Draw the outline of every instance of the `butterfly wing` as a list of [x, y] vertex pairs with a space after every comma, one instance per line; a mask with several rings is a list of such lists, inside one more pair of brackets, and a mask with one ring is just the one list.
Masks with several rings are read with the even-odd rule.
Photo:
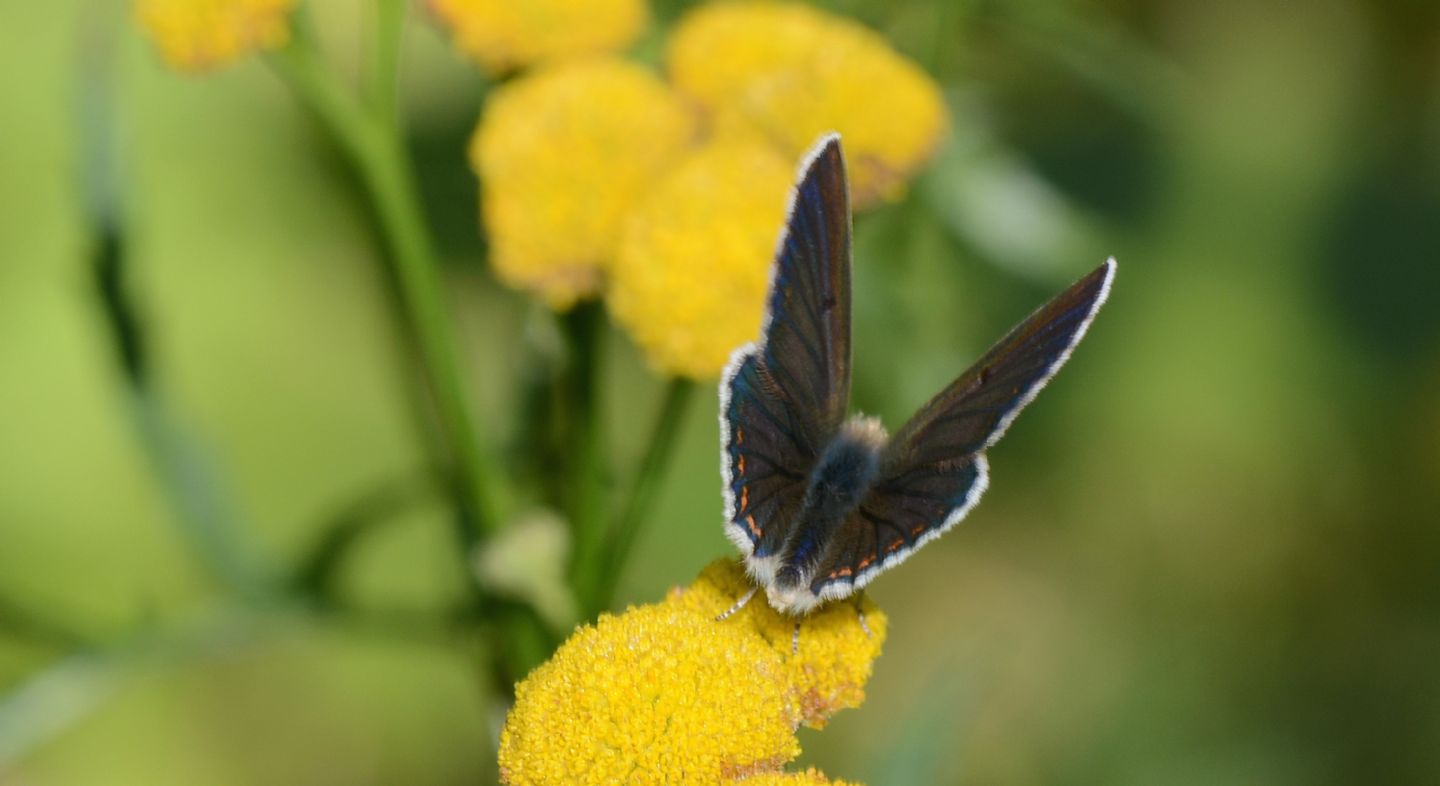
[[786, 528], [803, 500], [809, 472], [843, 420], [848, 404], [850, 373], [850, 217], [845, 173], [838, 136], [831, 134], [821, 140], [802, 163], [784, 231], [779, 239], [760, 339], [736, 351], [722, 377], [720, 423], [727, 533], [760, 575], [766, 572], [763, 561], [775, 555], [784, 543]]
[[1009, 332], [974, 365], [929, 402], [891, 439], [882, 455], [879, 477], [868, 496], [843, 524], [829, 553], [812, 580], [811, 591], [822, 597], [844, 597], [962, 519], [977, 502], [988, 485], [988, 467], [983, 451], [995, 442], [1066, 361], [1108, 295], [1115, 269], [1113, 258], [1050, 301]]

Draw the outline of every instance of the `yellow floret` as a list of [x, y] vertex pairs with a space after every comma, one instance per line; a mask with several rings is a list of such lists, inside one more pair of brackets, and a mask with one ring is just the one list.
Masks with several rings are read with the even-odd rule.
[[870, 636], [860, 627], [854, 605], [839, 604], [803, 619], [797, 655], [790, 652], [795, 621], [772, 612], [758, 599], [735, 617], [719, 622], [714, 617], [729, 607], [747, 584], [741, 569], [730, 560], [708, 566], [691, 588], [673, 591], [662, 604], [639, 607], [579, 629], [550, 659], [522, 682], [500, 740], [501, 781], [509, 786], [546, 786], [624, 783], [653, 784], [831, 784], [819, 772], [782, 773], [783, 765], [800, 753], [794, 730], [802, 722], [814, 724], [812, 695], [845, 686], [854, 702], [830, 705], [826, 712], [856, 704], [863, 695], [863, 681], [884, 637], [884, 616], [867, 606]]
[[803, 772], [793, 773], [768, 773], [757, 775], [742, 781], [744, 786], [859, 786], [843, 781], [831, 781], [813, 767]]
[[732, 349], [757, 337], [775, 248], [793, 178], [794, 164], [765, 142], [729, 136], [713, 142], [680, 161], [638, 206], [624, 229], [607, 298], [612, 312], [645, 352], [650, 363], [664, 372], [699, 379], [713, 378], [723, 368]]
[[796, 721], [786, 691], [786, 672], [780, 656], [750, 632], [671, 604], [636, 608], [620, 616], [605, 616], [593, 627], [584, 627], [518, 687], [516, 703], [502, 735], [500, 756], [502, 781], [513, 786], [558, 784], [668, 783], [685, 773], [693, 783], [716, 782], [741, 771], [773, 769], [800, 752], [792, 732]]
[[671, 36], [667, 50], [667, 65], [674, 84], [713, 112], [736, 111], [747, 117], [793, 156], [798, 156], [822, 133], [837, 129], [844, 138], [854, 204], [859, 207], [902, 196], [907, 179], [931, 156], [947, 124], [940, 88], [918, 65], [894, 51], [882, 37], [855, 22], [801, 4], [757, 2], [721, 2], [704, 6], [685, 17]]
[[[868, 597], [831, 603], [802, 618], [799, 636], [795, 635], [796, 618], [777, 612], [760, 595], [735, 615], [758, 631], [776, 652], [780, 652], [791, 672], [790, 679], [800, 704], [804, 725], [821, 729], [838, 710], [860, 706], [864, 699], [864, 687], [886, 636], [888, 619]], [[712, 617], [726, 611], [751, 585], [749, 578], [730, 561], [719, 561], [707, 566], [693, 585], [682, 593], [676, 593], [672, 601]], [[792, 655], [792, 645], [799, 647]]]
[[540, 70], [511, 82], [493, 95], [471, 143], [470, 160], [481, 180], [483, 220], [491, 243], [491, 260], [500, 279], [513, 286], [540, 294], [555, 308], [567, 308], [578, 299], [597, 295], [616, 250], [623, 220], [663, 171], [690, 145], [695, 133], [695, 117], [660, 79], [642, 67], [615, 58], [575, 61]]
[[816, 56], [836, 18], [803, 4], [758, 2], [715, 2], [697, 8], [682, 18], [673, 31], [667, 43], [666, 58], [668, 69], [678, 87], [711, 107], [721, 107], [741, 103], [757, 82], [777, 74], [804, 70]]
[[196, 71], [228, 63], [253, 50], [279, 47], [289, 38], [289, 17], [297, 0], [136, 0], [135, 15], [168, 64], [179, 70]]
[[431, 0], [431, 6], [436, 15], [453, 31], [456, 43], [464, 52], [492, 72], [501, 72], [542, 62], [577, 56], [619, 51], [634, 42], [649, 22], [645, 0]]

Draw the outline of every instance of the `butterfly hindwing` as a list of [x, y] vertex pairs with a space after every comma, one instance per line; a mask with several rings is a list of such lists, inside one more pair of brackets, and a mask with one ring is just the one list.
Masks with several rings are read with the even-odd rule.
[[721, 443], [728, 535], [747, 556], [764, 560], [780, 548], [805, 492], [808, 474], [845, 417], [850, 385], [850, 220], [844, 168], [837, 136], [823, 138], [802, 164], [785, 228], [778, 244], [760, 339], [734, 353], [721, 382]]
[[988, 469], [983, 451], [1001, 437], [1015, 417], [1063, 365], [1106, 298], [1115, 270], [1111, 259], [1036, 311], [992, 347], [980, 360], [922, 408], [888, 443], [882, 454], [879, 475], [869, 494], [836, 534], [836, 543], [812, 580], [811, 591], [831, 597], [843, 597], [964, 518], [988, 486]]
[[810, 586], [811, 592], [820, 597], [842, 597], [865, 585], [874, 576], [897, 563], [959, 519], [978, 501], [988, 482], [988, 468], [983, 454], [954, 461], [913, 467], [880, 480], [841, 527], [825, 562], [816, 572]]
[[793, 519], [803, 500], [809, 470], [815, 461], [815, 448], [806, 441], [789, 405], [762, 371], [759, 353], [752, 351], [736, 357], [728, 371], [722, 405], [722, 466], [726, 469], [725, 488], [727, 534], [745, 554], [764, 557], [780, 549], [786, 534], [784, 525]]

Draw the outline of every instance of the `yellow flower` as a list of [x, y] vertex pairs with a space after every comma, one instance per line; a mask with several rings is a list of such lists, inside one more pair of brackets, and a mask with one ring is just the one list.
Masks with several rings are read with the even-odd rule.
[[855, 22], [799, 4], [758, 2], [722, 2], [703, 6], [683, 19], [671, 37], [667, 49], [667, 66], [674, 85], [714, 112], [739, 111], [793, 156], [798, 156], [822, 133], [837, 129], [844, 137], [854, 203], [859, 207], [902, 196], [906, 180], [933, 153], [947, 124], [940, 87], [916, 64], [894, 51], [882, 37]]
[[831, 781], [818, 771], [812, 768], [802, 773], [765, 773], [748, 778], [743, 781], [743, 786], [858, 786], [844, 781]]
[[196, 71], [228, 63], [253, 50], [279, 47], [289, 38], [289, 17], [297, 0], [137, 0], [135, 7], [136, 16], [156, 45], [165, 61], [178, 70]]
[[[729, 560], [710, 565], [689, 589], [673, 591], [663, 603], [633, 608], [619, 616], [604, 615], [595, 625], [581, 628], [521, 684], [500, 741], [501, 781], [510, 786], [578, 785], [619, 783], [754, 784], [829, 784], [818, 772], [784, 774], [781, 767], [800, 752], [794, 731], [801, 722], [817, 726], [842, 706], [855, 706], [863, 697], [863, 684], [885, 636], [885, 616], [866, 601], [867, 634], [852, 603], [837, 604], [803, 619], [797, 653], [790, 652], [795, 623], [756, 600], [729, 620], [717, 621], [715, 616], [731, 606], [746, 582], [741, 569]], [[846, 693], [846, 701], [818, 709], [813, 695]]]
[[470, 146], [470, 160], [481, 181], [483, 218], [491, 244], [492, 262], [499, 277], [509, 285], [541, 294], [555, 309], [569, 308], [577, 299], [597, 295], [618, 243], [623, 219], [666, 167], [689, 146], [695, 133], [695, 117], [663, 82], [643, 67], [614, 58], [575, 61], [533, 72], [506, 85], [492, 96]]
[[[730, 620], [748, 623], [777, 652], [783, 653], [790, 671], [790, 685], [799, 701], [803, 725], [822, 729], [830, 717], [842, 709], [858, 707], [864, 700], [864, 688], [887, 632], [888, 619], [863, 594], [858, 602], [832, 604], [803, 618], [800, 636], [795, 638], [795, 618], [776, 611], [757, 595], [757, 599], [746, 606]], [[711, 619], [729, 609], [752, 585], [750, 580], [732, 561], [724, 560], [709, 564], [689, 590], [674, 593], [668, 602], [687, 607]], [[859, 624], [863, 610], [865, 626]]]
[[737, 135], [715, 140], [678, 163], [636, 208], [625, 229], [612, 272], [608, 301], [613, 316], [629, 331], [654, 366], [666, 372], [701, 379], [717, 376], [733, 348], [757, 337], [772, 262], [794, 170], [793, 163], [767, 143]]
[[491, 72], [500, 72], [558, 58], [617, 51], [631, 44], [644, 29], [649, 19], [645, 0], [431, 0], [431, 8], [454, 33], [458, 46]]

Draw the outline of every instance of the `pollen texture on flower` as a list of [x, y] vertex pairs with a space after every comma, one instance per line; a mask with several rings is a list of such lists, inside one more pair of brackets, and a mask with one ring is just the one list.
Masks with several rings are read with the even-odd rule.
[[803, 772], [789, 773], [765, 773], [754, 776], [743, 781], [744, 786], [858, 786], [844, 781], [828, 779], [820, 772], [812, 768]]
[[253, 50], [277, 47], [285, 43], [289, 36], [289, 17], [297, 0], [136, 0], [135, 15], [169, 65], [179, 70], [196, 71], [228, 63]]
[[511, 82], [493, 95], [470, 146], [470, 160], [482, 183], [482, 216], [491, 244], [491, 260], [500, 279], [509, 285], [542, 295], [554, 308], [567, 308], [577, 300], [597, 294], [615, 254], [624, 218], [661, 173], [690, 145], [696, 131], [695, 120], [677, 95], [647, 69], [614, 58], [576, 61], [539, 70]]
[[613, 316], [627, 329], [655, 367], [667, 373], [699, 379], [714, 378], [724, 366], [732, 350], [758, 335], [770, 270], [793, 178], [793, 163], [766, 143], [752, 139], [729, 137], [716, 140], [678, 162], [637, 207], [623, 232], [607, 298]]
[[798, 3], [716, 2], [697, 9], [682, 20], [668, 43], [667, 64], [674, 85], [713, 112], [736, 111], [748, 118], [790, 154], [798, 156], [822, 133], [835, 129], [844, 136], [853, 200], [858, 207], [900, 197], [907, 179], [933, 153], [947, 124], [940, 88], [918, 65], [896, 52], [881, 36], [855, 22]]
[[[766, 640], [775, 651], [782, 653], [791, 672], [790, 679], [800, 704], [803, 724], [820, 729], [838, 710], [860, 706], [864, 698], [864, 687], [886, 636], [888, 619], [866, 596], [861, 598], [831, 603], [804, 617], [798, 642], [794, 636], [796, 618], [778, 612], [758, 597], [734, 616], [747, 623]], [[727, 560], [709, 564], [694, 584], [671, 600], [711, 618], [727, 610], [752, 585], [748, 577]]]
[[617, 51], [631, 44], [643, 31], [649, 19], [645, 0], [431, 0], [431, 9], [453, 32], [457, 47], [492, 72], [500, 72], [552, 60]]
[[816, 707], [830, 700], [815, 697], [848, 691], [844, 700], [827, 706], [825, 713], [860, 703], [865, 678], [884, 638], [885, 616], [866, 605], [867, 635], [854, 605], [842, 602], [803, 619], [796, 655], [790, 649], [796, 621], [776, 614], [759, 599], [728, 620], [715, 620], [747, 585], [741, 568], [724, 560], [708, 566], [692, 587], [674, 590], [663, 603], [634, 608], [580, 629], [549, 660], [518, 685], [516, 699], [500, 741], [501, 781], [510, 786], [547, 786], [621, 783], [752, 784], [832, 784], [818, 772], [784, 773], [783, 765], [800, 753], [794, 732], [799, 723], [817, 724]]

